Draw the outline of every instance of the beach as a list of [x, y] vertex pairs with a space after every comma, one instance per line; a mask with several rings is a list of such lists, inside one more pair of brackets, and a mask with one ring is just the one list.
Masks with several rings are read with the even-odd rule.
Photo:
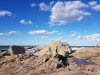
[[[95, 47], [93, 48], [84, 48], [78, 49], [80, 48], [73, 48], [75, 49], [71, 51], [73, 52], [67, 56], [68, 57], [63, 59], [65, 60], [61, 60], [66, 64], [65, 66], [61, 66], [61, 61], [59, 62], [56, 58], [52, 57], [49, 58], [49, 60], [47, 55], [41, 56], [35, 56], [34, 53], [23, 54], [19, 54], [11, 56], [5, 56], [1, 58], [0, 59], [0, 74], [3, 75], [99, 75], [100, 73], [100, 48], [95, 48]], [[58, 67], [54, 67], [58, 64], [56, 63], [59, 63]], [[45, 47], [40, 47], [43, 48]], [[38, 53], [37, 51], [36, 53]]]

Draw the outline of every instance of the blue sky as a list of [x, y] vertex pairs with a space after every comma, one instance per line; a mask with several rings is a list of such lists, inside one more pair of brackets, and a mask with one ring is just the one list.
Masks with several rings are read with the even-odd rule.
[[98, 44], [100, 45], [100, 1], [98, 0], [58, 0], [60, 1], [56, 0], [0, 0], [0, 45], [45, 45], [49, 43], [54, 40], [58, 40], [65, 41], [71, 45], [83, 46], [90, 45], [90, 46]]

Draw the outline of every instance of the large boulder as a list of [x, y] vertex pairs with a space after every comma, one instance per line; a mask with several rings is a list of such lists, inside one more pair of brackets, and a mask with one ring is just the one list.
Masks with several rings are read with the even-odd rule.
[[66, 55], [67, 54], [72, 52], [72, 50], [70, 46], [71, 45], [69, 45], [65, 42], [58, 41], [54, 41], [52, 42], [45, 48], [37, 53], [35, 54], [40, 55], [44, 55], [49, 54], [54, 56], [59, 55], [61, 55], [65, 57]]
[[16, 46], [12, 45], [14, 46], [10, 46], [8, 50], [7, 50], [10, 55], [20, 54], [25, 53], [25, 48], [24, 47]]

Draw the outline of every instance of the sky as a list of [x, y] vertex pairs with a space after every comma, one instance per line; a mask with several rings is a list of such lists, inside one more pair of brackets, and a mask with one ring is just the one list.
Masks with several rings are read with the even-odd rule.
[[69, 45], [74, 46], [96, 46], [97, 44], [100, 45], [100, 0], [0, 0], [0, 45], [46, 45], [50, 43], [51, 41], [58, 40], [67, 42]]

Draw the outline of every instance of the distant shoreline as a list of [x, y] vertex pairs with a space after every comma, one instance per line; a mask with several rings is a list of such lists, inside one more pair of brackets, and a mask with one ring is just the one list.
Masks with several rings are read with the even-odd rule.
[[[95, 48], [97, 46], [71, 46], [72, 50], [76, 50], [84, 48]], [[0, 50], [6, 50], [11, 46], [0, 46]], [[23, 47], [32, 47], [32, 44], [31, 46], [27, 45], [29, 46], [20, 46]], [[33, 46], [37, 46], [39, 45], [35, 45]], [[98, 46], [99, 47], [100, 49], [100, 46]]]

